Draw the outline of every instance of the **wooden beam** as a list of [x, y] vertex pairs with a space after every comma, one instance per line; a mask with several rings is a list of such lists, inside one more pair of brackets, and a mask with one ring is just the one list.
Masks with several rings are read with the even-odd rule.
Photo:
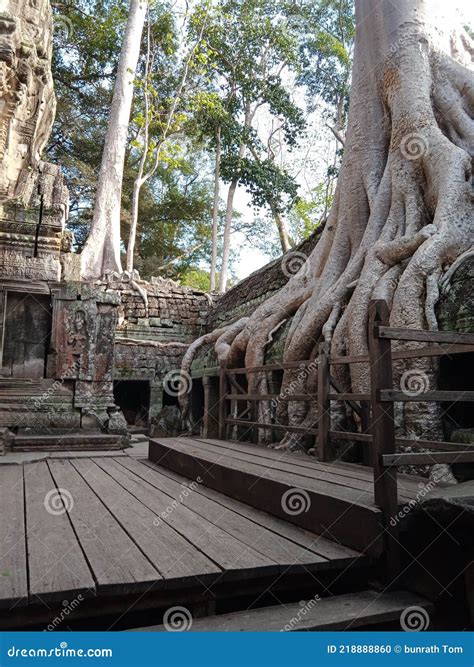
[[330, 347], [329, 343], [321, 343], [319, 347], [318, 384], [318, 431], [317, 448], [320, 461], [327, 461], [331, 459], [330, 434], [331, 421], [330, 412], [330, 391], [331, 387], [329, 357]]
[[289, 432], [304, 433], [314, 435], [318, 435], [318, 430], [316, 429], [284, 425], [275, 423], [267, 424], [263, 422], [251, 421], [244, 420], [231, 418], [226, 419], [226, 424], [233, 424], [246, 426], [250, 427], [254, 427], [270, 429], [277, 429], [284, 430]]
[[396, 468], [388, 468], [384, 466], [382, 455], [395, 454], [394, 403], [384, 404], [380, 402], [380, 393], [384, 390], [391, 390], [393, 386], [391, 347], [391, 340], [378, 337], [378, 331], [389, 323], [389, 309], [387, 303], [382, 300], [370, 301], [369, 310], [369, 344], [371, 383], [371, 402], [372, 406], [371, 429], [373, 437], [373, 461], [375, 502], [383, 511], [386, 534], [386, 547], [385, 560], [387, 581], [391, 582], [396, 579], [400, 571], [399, 524], [390, 520], [397, 514], [398, 508], [397, 477]]
[[379, 391], [379, 400], [382, 402], [474, 402], [474, 391], [428, 391], [418, 394], [410, 394], [400, 390], [385, 389]]
[[382, 455], [383, 466], [420, 465], [447, 464], [458, 463], [474, 462], [474, 447], [472, 451], [448, 452], [437, 452], [405, 453]]
[[360, 393], [331, 393], [328, 398], [332, 401], [370, 401], [370, 394]]
[[317, 399], [317, 394], [290, 394], [281, 396], [280, 394], [227, 394], [227, 400], [246, 401], [280, 401], [284, 402], [295, 401], [309, 401]]
[[219, 437], [222, 441], [226, 439], [227, 430], [226, 426], [227, 408], [226, 396], [227, 392], [227, 382], [226, 369], [225, 364], [222, 364], [220, 368], [219, 379]]
[[461, 332], [451, 331], [412, 330], [381, 325], [377, 327], [375, 334], [377, 338], [396, 340], [445, 343], [474, 345], [474, 334]]

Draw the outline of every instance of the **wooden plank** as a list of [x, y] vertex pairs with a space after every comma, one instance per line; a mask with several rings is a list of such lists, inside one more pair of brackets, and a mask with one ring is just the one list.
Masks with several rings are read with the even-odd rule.
[[180, 493], [169, 495], [163, 492], [156, 484], [151, 483], [148, 478], [134, 475], [132, 470], [138, 466], [146, 470], [142, 464], [131, 461], [132, 471], [121, 466], [118, 461], [97, 459], [97, 463], [119, 484], [152, 511], [162, 521], [170, 526], [220, 567], [223, 571], [223, 581], [236, 570], [248, 570], [248, 576], [257, 576], [261, 573], [278, 572], [280, 568], [272, 557], [258, 552], [215, 524], [186, 506]]
[[385, 556], [386, 576], [389, 582], [397, 579], [400, 569], [399, 523], [390, 521], [398, 512], [397, 468], [388, 468], [384, 467], [381, 456], [385, 454], [393, 454], [395, 450], [395, 431], [394, 404], [384, 405], [380, 402], [380, 393], [393, 387], [391, 348], [391, 341], [377, 337], [377, 331], [389, 321], [390, 312], [387, 303], [382, 300], [374, 300], [369, 303], [369, 346], [371, 390], [371, 431], [373, 436], [372, 449], [372, 462], [374, 473], [374, 495], [375, 503], [383, 510], [386, 543]]
[[344, 440], [355, 441], [370, 443], [373, 441], [373, 436], [370, 434], [357, 433], [353, 432], [339, 431], [329, 431], [332, 438]]
[[149, 458], [159, 464], [191, 479], [202, 478], [204, 484], [233, 497], [319, 534], [330, 537], [360, 551], [369, 547], [373, 553], [379, 553], [380, 541], [380, 512], [371, 505], [371, 495], [345, 487], [332, 485], [321, 481], [306, 479], [304, 492], [304, 510], [296, 515], [289, 514], [284, 503], [289, 494], [301, 491], [301, 476], [275, 470], [266, 470], [260, 466], [228, 458], [223, 460], [217, 455], [212, 455], [175, 439], [151, 439]]
[[273, 394], [245, 394], [227, 394], [226, 398], [229, 400], [244, 401], [272, 401], [272, 400], [285, 402], [296, 401], [309, 401], [317, 399], [317, 394], [291, 394], [287, 395]]
[[[395, 442], [397, 446], [405, 446], [407, 445], [436, 450], [457, 452], [465, 450], [466, 443], [459, 443], [440, 441], [421, 440], [416, 438], [396, 438]], [[331, 431], [331, 437], [346, 440], [352, 440], [370, 443], [374, 440], [372, 434], [357, 433], [341, 431]]]
[[[334, 461], [330, 463], [321, 462], [309, 456], [279, 451], [263, 446], [250, 444], [242, 442], [229, 442], [206, 438], [196, 437], [191, 440], [196, 443], [208, 443], [230, 452], [242, 452], [258, 456], [273, 461], [290, 463], [294, 466], [301, 467], [315, 471], [368, 481], [373, 484], [373, 469], [359, 464], [352, 464]], [[419, 492], [421, 481], [426, 483], [427, 479], [416, 476], [401, 475], [398, 480], [401, 499], [410, 499]]]
[[[399, 350], [392, 350], [392, 360], [397, 360], [415, 358], [445, 356], [469, 353], [474, 351], [474, 345], [439, 344], [440, 345], [415, 349]], [[334, 356], [330, 357], [330, 365], [338, 365], [362, 363], [369, 363], [369, 355], [349, 355], [347, 356]]]
[[332, 401], [369, 401], [371, 397], [370, 394], [362, 393], [331, 393], [328, 398]]
[[469, 353], [474, 351], [474, 345], [438, 344], [440, 345], [429, 347], [431, 346], [416, 349], [398, 350], [392, 350], [392, 360], [431, 357], [446, 356]]
[[68, 489], [74, 500], [74, 508], [70, 515], [72, 524], [92, 570], [97, 584], [98, 593], [109, 594], [124, 594], [141, 592], [150, 589], [150, 583], [160, 581], [162, 577], [140, 550], [107, 508], [68, 460], [49, 461], [49, 468], [58, 488]]
[[157, 516], [118, 484], [115, 480], [96, 464], [95, 461], [75, 460], [71, 462], [93, 490], [104, 502], [117, 520], [165, 580], [162, 584], [178, 586], [190, 579], [208, 585], [220, 575], [221, 569], [195, 548], [184, 538], [162, 521], [158, 521]]
[[227, 403], [226, 399], [227, 389], [227, 384], [226, 369], [224, 364], [220, 365], [219, 382], [219, 437], [222, 439], [226, 439], [227, 429], [226, 421], [227, 417]]
[[310, 365], [315, 363], [315, 358], [310, 360], [307, 360], [291, 362], [284, 362], [273, 364], [264, 365], [246, 368], [229, 369], [225, 370], [228, 375], [233, 375], [264, 372], [267, 371], [274, 371], [292, 369], [302, 369], [306, 368]]
[[318, 431], [317, 429], [313, 429], [293, 426], [288, 426], [275, 423], [269, 424], [262, 422], [251, 421], [239, 419], [228, 418], [226, 421], [227, 424], [233, 424], [246, 426], [250, 427], [255, 426], [259, 428], [273, 429], [277, 429], [284, 430], [290, 432], [296, 432], [317, 435]]
[[[359, 552], [315, 534], [285, 521], [205, 486], [201, 485], [197, 488], [196, 493], [216, 502], [221, 507], [229, 508], [234, 513], [248, 519], [253, 523], [257, 525], [260, 532], [264, 529], [270, 531], [278, 536], [279, 542], [282, 538], [303, 547], [307, 550], [319, 555], [325, 560], [348, 564], [359, 560], [361, 565], [366, 562], [365, 557]], [[144, 465], [160, 472], [161, 477], [168, 477], [182, 485], [188, 486], [193, 483], [186, 478], [176, 474], [169, 469], [165, 469], [150, 461], [143, 461]]]
[[474, 334], [461, 332], [451, 331], [412, 330], [408, 329], [396, 328], [383, 325], [378, 325], [376, 333], [377, 337], [384, 339], [412, 341], [425, 342], [432, 342], [474, 345]]
[[[248, 548], [270, 558], [279, 565], [280, 571], [288, 572], [294, 570], [296, 566], [303, 565], [312, 571], [329, 569], [336, 566], [329, 557], [323, 556], [314, 549], [310, 550], [301, 545], [276, 534], [257, 521], [252, 520], [235, 511], [235, 508], [221, 502], [227, 498], [216, 492], [214, 498], [201, 493], [201, 485], [188, 488], [191, 482], [182, 478], [178, 481], [166, 475], [164, 470], [158, 468], [150, 462], [150, 467], [138, 462], [121, 460], [119, 464], [132, 473], [173, 498], [179, 498], [182, 504], [235, 537], [239, 542], [241, 552]], [[356, 552], [343, 553], [339, 551], [338, 555], [340, 559], [337, 568], [349, 563], [361, 556]], [[182, 493], [185, 488], [189, 493]], [[231, 499], [231, 504], [238, 502]], [[252, 509], [254, 515], [258, 512]]]
[[243, 461], [260, 466], [265, 470], [278, 470], [286, 473], [290, 473], [302, 476], [301, 484], [305, 484], [306, 478], [313, 480], [318, 480], [359, 490], [371, 494], [373, 491], [373, 480], [369, 478], [361, 478], [353, 474], [350, 476], [339, 475], [337, 470], [329, 467], [322, 469], [306, 467], [295, 465], [293, 461], [283, 460], [278, 458], [270, 459], [260, 455], [260, 449], [253, 452], [247, 452], [239, 451], [231, 447], [226, 447], [221, 444], [215, 445], [198, 440], [192, 439], [191, 441], [193, 446], [216, 455], [222, 460], [222, 457], [235, 459], [238, 461]]
[[336, 485], [334, 490], [337, 494], [337, 487], [341, 486], [355, 492], [356, 496], [361, 492], [370, 497], [373, 490], [373, 484], [371, 478], [361, 479], [356, 476], [349, 477], [340, 475], [330, 468], [324, 470], [303, 467], [295, 465], [291, 462], [277, 459], [271, 460], [259, 455], [258, 451], [249, 453], [190, 439], [188, 447], [194, 453], [212, 456], [211, 460], [222, 461], [232, 465], [238, 465], [243, 462], [253, 465], [257, 474], [264, 474], [273, 471], [287, 475], [292, 475], [291, 479], [296, 483], [298, 475], [301, 478], [298, 483], [304, 487], [308, 483], [317, 483], [322, 482]]
[[60, 497], [56, 486], [45, 461], [26, 465], [24, 469], [26, 508], [26, 521], [30, 603], [41, 601], [45, 603], [95, 594], [96, 589], [94, 580], [72, 527], [66, 508], [72, 513], [74, 509], [74, 497], [67, 488], [63, 490]]
[[0, 609], [5, 609], [15, 605], [25, 605], [28, 601], [28, 586], [25, 533], [24, 497], [23, 466], [0, 466]]
[[330, 404], [330, 393], [331, 385], [329, 359], [330, 344], [323, 343], [319, 345], [318, 384], [318, 395], [317, 399], [318, 421], [317, 450], [320, 461], [327, 461], [334, 457], [331, 454], [331, 438], [330, 429], [331, 425]]
[[[399, 623], [400, 615], [407, 609], [413, 607], [424, 609], [430, 612], [434, 610], [434, 605], [420, 596], [405, 591], [387, 592], [368, 591], [353, 593], [324, 598], [317, 598], [307, 601], [213, 616], [194, 620], [189, 630], [193, 632], [233, 632], [328, 631], [345, 631], [390, 623]], [[164, 625], [140, 628], [140, 631], [166, 632]]]
[[428, 465], [441, 464], [445, 463], [448, 464], [468, 462], [474, 462], [474, 447], [471, 451], [449, 452], [440, 452], [406, 453], [383, 455], [382, 459], [385, 466], [398, 466], [410, 464]]
[[474, 391], [428, 391], [418, 394], [409, 394], [400, 390], [386, 389], [380, 391], [380, 395], [379, 400], [383, 402], [474, 402]]
[[396, 445], [404, 446], [405, 445], [416, 446], [420, 448], [432, 449], [439, 451], [450, 451], [454, 452], [465, 451], [466, 447], [466, 443], [459, 443], [439, 441], [422, 440], [414, 438], [396, 438]]

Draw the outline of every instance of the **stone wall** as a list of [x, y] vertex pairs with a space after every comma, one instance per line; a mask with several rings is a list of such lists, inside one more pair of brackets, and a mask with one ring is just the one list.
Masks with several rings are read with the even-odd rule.
[[117, 335], [118, 339], [144, 340], [158, 342], [190, 342], [204, 333], [207, 329], [212, 301], [210, 296], [204, 293], [178, 284], [171, 280], [156, 278], [149, 282], [134, 280], [115, 282], [108, 284], [109, 289], [120, 292], [122, 307], [120, 321]]
[[243, 280], [219, 298], [210, 314], [209, 323], [211, 330], [234, 320], [250, 315], [259, 305], [284, 286], [291, 276], [297, 272], [314, 248], [320, 237], [321, 230], [312, 235], [293, 250], [263, 267]]

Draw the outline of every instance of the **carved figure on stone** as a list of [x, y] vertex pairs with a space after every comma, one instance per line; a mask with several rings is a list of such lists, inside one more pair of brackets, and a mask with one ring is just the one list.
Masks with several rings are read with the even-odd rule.
[[54, 119], [56, 106], [51, 69], [53, 23], [51, 6], [49, 0], [4, 0], [1, 5], [0, 14], [0, 200], [15, 198], [25, 201], [30, 198], [31, 184], [41, 167], [41, 154], [49, 137]]
[[87, 313], [83, 308], [79, 308], [68, 314], [68, 318], [66, 322], [67, 338], [67, 342], [70, 353], [74, 359], [74, 366], [81, 377], [87, 375], [89, 364], [89, 341], [90, 339]]

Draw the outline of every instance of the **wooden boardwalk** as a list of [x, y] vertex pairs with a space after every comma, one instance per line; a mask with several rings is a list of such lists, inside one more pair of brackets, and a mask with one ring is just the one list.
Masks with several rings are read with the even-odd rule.
[[[0, 628], [47, 625], [67, 601], [81, 600], [74, 612], [76, 618], [126, 612], [131, 608], [145, 609], [186, 603], [190, 604], [245, 595], [259, 595], [282, 582], [290, 591], [300, 584], [306, 587], [330, 586], [332, 581], [367, 565], [367, 559], [359, 552], [296, 526], [202, 485], [184, 478], [151, 462], [123, 457], [57, 459], [21, 465], [0, 465]], [[286, 462], [311, 483], [317, 482], [317, 467], [302, 462], [291, 464]], [[214, 445], [200, 443], [200, 451], [215, 460]], [[227, 462], [233, 466], [238, 464], [234, 454]], [[247, 465], [244, 448], [241, 461]], [[190, 441], [187, 447], [199, 447]]]
[[[345, 463], [320, 463], [309, 457], [283, 453], [253, 444], [196, 438], [160, 438], [150, 441], [150, 458], [161, 466], [192, 479], [201, 478], [207, 486], [295, 524], [307, 530], [311, 530], [327, 538], [376, 557], [382, 553], [384, 532], [382, 512], [374, 503], [373, 470], [364, 466]], [[399, 508], [414, 500], [428, 481], [422, 478], [399, 475]], [[297, 505], [299, 501], [306, 505], [300, 512]]]

